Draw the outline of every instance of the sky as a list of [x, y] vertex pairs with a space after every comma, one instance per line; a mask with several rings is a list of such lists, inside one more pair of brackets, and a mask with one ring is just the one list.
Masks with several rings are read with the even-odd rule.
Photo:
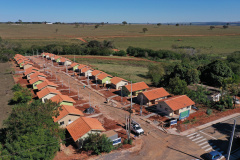
[[40, 21], [55, 22], [99, 22], [120, 23], [125, 20], [129, 23], [159, 23], [192, 22], [231, 22], [240, 21], [240, 0], [0, 0], [0, 22], [5, 22], [10, 21], [15, 22], [20, 19], [24, 22]]

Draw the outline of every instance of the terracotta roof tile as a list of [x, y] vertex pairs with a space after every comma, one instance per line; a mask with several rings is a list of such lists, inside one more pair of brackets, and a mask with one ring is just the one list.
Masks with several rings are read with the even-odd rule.
[[48, 79], [41, 77], [36, 77], [32, 79], [28, 82], [31, 84], [33, 84], [38, 81], [46, 81]]
[[74, 66], [79, 65], [79, 63], [75, 63], [75, 62], [71, 64], [71, 67], [76, 67]]
[[114, 77], [111, 79], [111, 83], [117, 85], [117, 83], [121, 82], [122, 81], [128, 82], [128, 81], [122, 78], [118, 77]]
[[29, 67], [31, 68], [27, 68], [24, 73], [25, 76], [33, 72], [36, 73], [34, 72], [39, 71], [39, 69], [34, 67]]
[[185, 107], [192, 105], [193, 105], [196, 103], [192, 101], [188, 96], [184, 95], [177, 95], [179, 96], [174, 96], [167, 99], [162, 100], [158, 103], [162, 103], [160, 102], [162, 101], [168, 105], [173, 111], [178, 110]]
[[81, 118], [79, 118], [66, 127], [68, 131], [72, 137], [74, 141], [76, 141], [80, 138], [87, 133], [92, 130], [105, 131], [105, 130], [100, 122], [95, 118], [79, 117]]
[[60, 60], [60, 62], [65, 62], [66, 60], [67, 59], [62, 57]]
[[58, 95], [56, 94], [61, 94], [58, 90], [48, 87], [47, 87], [42, 90], [38, 92], [37, 93], [38, 98], [40, 99], [49, 94], [52, 93]]
[[95, 76], [101, 73], [103, 71], [98, 70], [94, 70], [92, 73], [93, 76]]
[[57, 87], [58, 86], [54, 83], [47, 80], [48, 81], [45, 81], [41, 83], [36, 86], [38, 89], [39, 90], [43, 89], [44, 87], [49, 86]]
[[56, 122], [60, 120], [66, 116], [70, 114], [71, 115], [75, 115], [84, 116], [83, 112], [75, 108], [74, 106], [62, 105], [62, 110], [59, 110], [59, 116], [57, 117], [53, 117], [55, 123]]
[[54, 56], [54, 60], [56, 60], [63, 57], [58, 56]]
[[171, 95], [163, 88], [158, 88], [154, 89], [142, 92], [142, 95], [143, 93], [145, 97], [149, 100], [153, 100], [158, 98], [165, 97]]
[[94, 70], [90, 67], [86, 67], [82, 69], [81, 72], [84, 73], [88, 71], [89, 70]]
[[76, 103], [73, 99], [66, 95], [59, 95], [61, 94], [57, 95], [51, 98], [50, 100], [54, 101], [52, 102], [60, 103], [64, 101], [75, 103]]
[[[136, 83], [133, 83], [132, 86], [132, 92], [139, 91], [139, 90], [148, 89], [149, 88], [147, 84], [144, 82], [140, 82]], [[131, 84], [127, 84], [129, 85], [125, 85], [125, 86], [130, 93], [131, 91]]]
[[86, 65], [82, 64], [81, 63], [78, 67], [79, 70], [85, 67], [89, 67]]
[[48, 77], [46, 75], [37, 71], [35, 73], [30, 75], [30, 77], [29, 75], [30, 79], [32, 79], [38, 76], [39, 77]]
[[102, 80], [107, 77], [112, 77], [112, 76], [104, 72], [103, 72], [96, 77], [101, 80]]

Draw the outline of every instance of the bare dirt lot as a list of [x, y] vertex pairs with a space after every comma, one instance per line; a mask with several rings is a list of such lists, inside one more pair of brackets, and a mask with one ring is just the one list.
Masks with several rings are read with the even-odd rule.
[[1, 101], [0, 110], [0, 128], [4, 127], [3, 126], [3, 120], [7, 119], [7, 118], [11, 111], [11, 107], [12, 106], [8, 105], [8, 101], [12, 98], [13, 94], [13, 91], [12, 93], [11, 89], [14, 84], [14, 81], [12, 76], [10, 68], [10, 64], [8, 63], [0, 63], [0, 72], [1, 76], [0, 83], [0, 103]]

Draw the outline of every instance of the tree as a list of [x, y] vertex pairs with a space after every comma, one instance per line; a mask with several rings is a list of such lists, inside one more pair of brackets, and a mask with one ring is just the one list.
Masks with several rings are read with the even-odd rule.
[[229, 81], [232, 79], [233, 73], [231, 69], [224, 61], [220, 60], [217, 60], [205, 66], [201, 69], [201, 81], [208, 83], [209, 85], [218, 86], [220, 87], [224, 85], [224, 83], [228, 83], [232, 81]]
[[[6, 130], [6, 137], [4, 142], [4, 151], [14, 155], [10, 159], [52, 159], [57, 151], [59, 150], [59, 146], [60, 138], [63, 138], [63, 130], [59, 129], [59, 123], [53, 123], [52, 117], [59, 115], [59, 109], [61, 109], [59, 105], [50, 101], [43, 104], [40, 100], [35, 100], [30, 104], [19, 104], [14, 107], [11, 114], [8, 118], [4, 123]], [[24, 150], [26, 152], [20, 152]]]
[[152, 64], [148, 66], [148, 75], [151, 79], [153, 84], [155, 85], [153, 86], [158, 86], [160, 82], [160, 81], [163, 77], [165, 74], [164, 68], [161, 64], [155, 65]]
[[90, 133], [86, 139], [85, 139], [83, 148], [88, 151], [93, 151], [94, 154], [98, 154], [98, 155], [102, 153], [102, 152], [106, 152], [109, 153], [113, 148], [112, 141], [103, 134], [104, 135], [96, 134], [92, 134]]
[[125, 25], [128, 23], [125, 21], [123, 21], [122, 24]]
[[97, 24], [95, 25], [95, 29], [96, 29], [101, 25]]
[[161, 23], [157, 23], [157, 25], [158, 27], [162, 25]]
[[210, 30], [214, 29], [216, 27], [214, 26], [210, 26]]
[[56, 46], [50, 50], [52, 51], [50, 52], [57, 52], [58, 56], [63, 50], [63, 47], [61, 46]]
[[169, 84], [167, 88], [169, 89], [170, 93], [177, 95], [182, 95], [187, 93], [188, 92], [187, 83], [183, 80], [182, 80], [178, 77], [174, 77], [176, 78], [172, 78], [169, 80]]
[[10, 104], [25, 103], [29, 102], [32, 98], [32, 94], [29, 89], [24, 87], [24, 88], [19, 86], [15, 86], [11, 89], [16, 90], [14, 93], [14, 94], [12, 98], [9, 102]]
[[101, 22], [102, 27], [105, 23], [103, 22]]
[[228, 27], [228, 25], [223, 25], [223, 29], [227, 29]]
[[146, 28], [141, 29], [143, 30], [143, 34], [144, 33], [149, 30]]
[[58, 31], [58, 29], [55, 29], [56, 34]]
[[176, 26], [179, 26], [179, 23], [177, 23]]
[[77, 27], [78, 29], [79, 25], [76, 21], [75, 26], [76, 29]]

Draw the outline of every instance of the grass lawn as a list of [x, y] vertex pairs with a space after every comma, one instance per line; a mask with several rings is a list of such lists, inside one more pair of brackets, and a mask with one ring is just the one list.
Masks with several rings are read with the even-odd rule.
[[[227, 29], [223, 29], [222, 26], [216, 26], [216, 28], [210, 31], [209, 26], [185, 26], [163, 25], [159, 27], [155, 25], [128, 25], [124, 26], [119, 24], [113, 25], [103, 25], [96, 29], [95, 30], [94, 25], [80, 25], [78, 28], [74, 25], [54, 24], [50, 25], [40, 24], [25, 24], [21, 25], [11, 24], [0, 24], [0, 36], [4, 39], [14, 42], [20, 43], [24, 47], [30, 47], [33, 45], [62, 44], [79, 44], [84, 43], [76, 38], [82, 38], [86, 40], [113, 40], [117, 49], [125, 49], [129, 46], [131, 46], [154, 49], [168, 49], [172, 50], [172, 45], [185, 46], [190, 46], [196, 48], [197, 52], [210, 54], [212, 53], [217, 54], [222, 53], [220, 54], [230, 53], [234, 51], [240, 50], [240, 26], [231, 26]], [[144, 33], [142, 32], [142, 28], [148, 28], [148, 32]], [[177, 40], [181, 39], [181, 41]]]

